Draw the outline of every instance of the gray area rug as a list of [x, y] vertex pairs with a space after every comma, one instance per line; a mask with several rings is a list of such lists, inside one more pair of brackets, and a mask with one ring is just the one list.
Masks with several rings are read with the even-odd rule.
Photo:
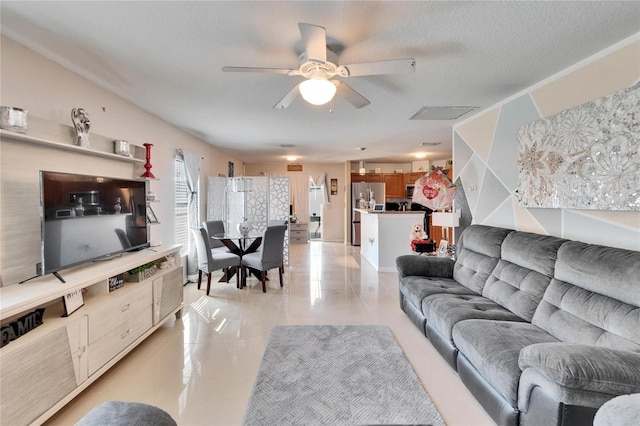
[[276, 326], [271, 330], [265, 351], [243, 421], [244, 425], [325, 425], [424, 424], [441, 425], [445, 424], [388, 327], [375, 325], [354, 326]]

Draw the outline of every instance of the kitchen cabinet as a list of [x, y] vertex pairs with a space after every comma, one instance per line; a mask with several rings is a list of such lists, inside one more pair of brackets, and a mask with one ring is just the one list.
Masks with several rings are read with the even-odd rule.
[[351, 173], [351, 182], [353, 183], [364, 182], [383, 182], [383, 174], [381, 173], [366, 173], [365, 175], [361, 175], [358, 173]]
[[416, 180], [425, 175], [425, 172], [410, 172], [412, 173], [408, 173], [404, 174], [405, 181], [405, 185], [414, 184], [415, 184]]
[[405, 188], [403, 174], [399, 173], [393, 173], [391, 174], [383, 174], [383, 181], [385, 184], [385, 193], [387, 198], [405, 198]]

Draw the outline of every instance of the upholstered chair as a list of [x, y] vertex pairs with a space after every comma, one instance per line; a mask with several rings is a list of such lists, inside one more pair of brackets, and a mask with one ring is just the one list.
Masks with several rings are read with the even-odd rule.
[[[195, 242], [198, 260], [198, 290], [201, 286], [202, 276], [203, 272], [207, 274], [207, 289], [206, 294], [209, 295], [211, 283], [211, 273], [217, 270], [240, 266], [240, 256], [229, 252], [212, 252], [209, 237], [205, 228], [190, 228]], [[239, 278], [237, 275], [237, 287], [240, 283]], [[230, 275], [226, 274], [227, 278]]]
[[247, 267], [261, 272], [261, 280], [263, 292], [266, 292], [266, 272], [271, 269], [278, 268], [281, 288], [283, 285], [283, 271], [284, 273], [283, 261], [284, 239], [287, 226], [284, 224], [280, 225], [267, 226], [263, 233], [262, 244], [259, 250], [253, 253], [245, 254], [242, 258], [242, 273], [243, 281], [245, 281], [247, 276], [246, 269]]

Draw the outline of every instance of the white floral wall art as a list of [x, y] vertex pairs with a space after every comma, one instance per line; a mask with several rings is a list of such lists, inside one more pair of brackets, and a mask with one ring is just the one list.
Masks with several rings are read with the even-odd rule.
[[523, 125], [518, 131], [518, 182], [517, 197], [521, 207], [640, 211], [640, 83], [625, 90], [581, 105], [575, 108]]

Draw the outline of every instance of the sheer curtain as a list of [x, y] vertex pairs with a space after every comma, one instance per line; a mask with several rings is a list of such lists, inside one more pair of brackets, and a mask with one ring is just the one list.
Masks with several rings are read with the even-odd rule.
[[311, 183], [315, 186], [320, 186], [323, 188], [324, 196], [324, 200], [323, 205], [330, 205], [330, 197], [329, 186], [327, 180], [327, 172], [322, 172], [319, 176], [315, 178], [311, 177]]
[[[187, 185], [187, 190], [189, 191], [188, 214], [188, 227], [199, 226], [198, 203], [198, 191], [202, 158], [198, 155], [192, 153], [179, 150], [178, 155], [182, 157]], [[189, 231], [187, 266], [187, 275], [190, 282], [197, 274], [198, 270], [197, 263], [197, 258], [195, 244]]]

